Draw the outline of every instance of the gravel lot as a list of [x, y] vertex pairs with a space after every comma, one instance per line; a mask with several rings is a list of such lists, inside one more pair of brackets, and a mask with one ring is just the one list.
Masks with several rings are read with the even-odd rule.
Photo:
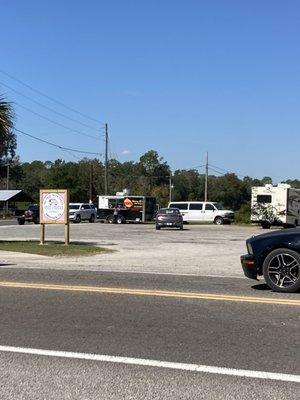
[[[243, 277], [239, 259], [240, 255], [245, 252], [245, 239], [252, 235], [262, 233], [261, 228], [253, 226], [242, 226], [226, 225], [222, 226], [208, 225], [186, 225], [183, 231], [168, 229], [156, 231], [154, 225], [138, 225], [133, 224], [117, 225], [80, 223], [82, 224], [71, 224], [71, 241], [78, 241], [89, 242], [116, 250], [112, 253], [87, 257], [62, 259], [8, 252], [1, 252], [0, 263], [23, 268], [40, 268], [119, 271], [133, 272], [208, 275]], [[37, 240], [39, 236], [39, 225], [26, 225], [22, 226], [12, 225], [0, 225], [0, 240], [33, 239]], [[46, 239], [63, 240], [63, 226], [46, 226]]]

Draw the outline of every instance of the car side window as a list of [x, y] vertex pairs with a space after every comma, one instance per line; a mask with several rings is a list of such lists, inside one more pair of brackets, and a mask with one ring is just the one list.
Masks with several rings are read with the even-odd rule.
[[215, 208], [212, 204], [208, 203], [205, 205], [205, 211], [214, 211], [215, 209]]
[[90, 205], [86, 204], [84, 205], [84, 209], [90, 209]]

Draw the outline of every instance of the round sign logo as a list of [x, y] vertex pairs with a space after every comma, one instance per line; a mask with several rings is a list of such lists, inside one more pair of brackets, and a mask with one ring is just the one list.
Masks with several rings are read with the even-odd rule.
[[65, 209], [64, 204], [64, 199], [62, 195], [58, 193], [48, 193], [43, 199], [43, 212], [46, 218], [53, 220], [57, 220], [61, 218], [64, 214]]

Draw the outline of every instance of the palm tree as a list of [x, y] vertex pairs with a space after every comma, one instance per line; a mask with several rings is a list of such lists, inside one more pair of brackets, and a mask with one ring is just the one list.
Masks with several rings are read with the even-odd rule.
[[10, 154], [14, 153], [15, 141], [15, 137], [12, 131], [13, 125], [13, 117], [14, 117], [11, 103], [7, 102], [4, 98], [0, 96], [0, 160], [3, 156], [7, 156], [9, 152]]

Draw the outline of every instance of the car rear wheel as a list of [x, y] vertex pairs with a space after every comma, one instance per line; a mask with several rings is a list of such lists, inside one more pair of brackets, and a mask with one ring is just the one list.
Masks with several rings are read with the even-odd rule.
[[265, 280], [269, 287], [275, 291], [292, 293], [298, 291], [300, 288], [300, 257], [299, 253], [289, 249], [282, 248], [273, 251], [267, 256], [264, 262], [263, 267], [263, 273]]
[[222, 217], [216, 217], [214, 221], [215, 224], [218, 225], [223, 225], [224, 223], [224, 221]]

